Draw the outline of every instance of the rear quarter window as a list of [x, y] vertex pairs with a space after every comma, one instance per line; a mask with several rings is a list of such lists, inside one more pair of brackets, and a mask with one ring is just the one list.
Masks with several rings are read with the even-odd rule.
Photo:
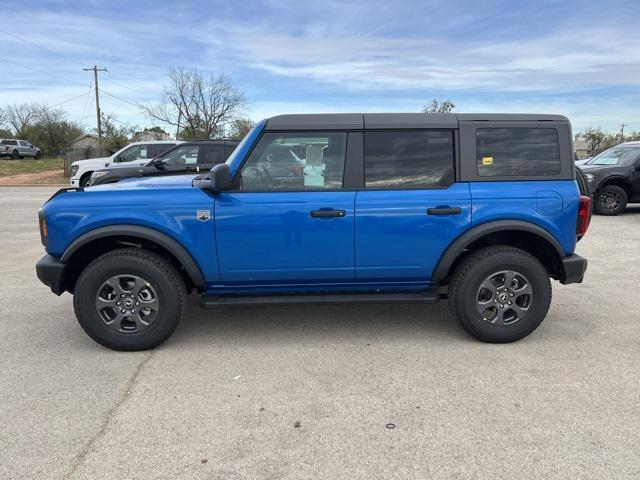
[[520, 177], [557, 175], [561, 172], [560, 149], [558, 135], [556, 129], [550, 128], [479, 128], [476, 132], [476, 166], [478, 175], [484, 177], [498, 177], [509, 176]]

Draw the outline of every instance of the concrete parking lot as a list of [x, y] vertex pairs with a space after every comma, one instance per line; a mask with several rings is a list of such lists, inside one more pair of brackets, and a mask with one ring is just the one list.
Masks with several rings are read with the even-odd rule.
[[631, 207], [620, 217], [594, 217], [590, 231], [577, 250], [591, 261], [586, 279], [582, 285], [561, 286], [555, 282], [552, 306], [545, 323], [528, 338], [510, 345], [486, 345], [469, 338], [450, 317], [444, 301], [434, 306], [325, 306], [198, 310], [195, 295], [174, 336], [157, 350], [139, 353], [118, 353], [101, 347], [84, 334], [74, 318], [71, 295], [55, 296], [35, 278], [34, 263], [43, 254], [37, 231], [36, 211], [55, 188], [0, 188], [0, 478], [75, 479], [193, 478], [206, 479], [271, 478], [275, 479], [336, 478], [640, 478], [640, 206]]

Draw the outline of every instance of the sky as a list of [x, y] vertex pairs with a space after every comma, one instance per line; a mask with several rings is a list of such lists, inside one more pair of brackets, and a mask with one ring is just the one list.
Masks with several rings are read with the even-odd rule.
[[92, 74], [81, 69], [95, 65], [109, 69], [100, 75], [101, 105], [104, 112], [115, 113], [121, 121], [143, 127], [156, 124], [139, 113], [138, 104], [158, 101], [170, 68], [196, 68], [206, 73], [226, 72], [248, 98], [247, 115], [254, 120], [285, 113], [344, 112], [416, 112], [433, 99], [452, 99], [458, 112], [558, 113], [570, 117], [575, 132], [590, 126], [618, 132], [623, 122], [627, 131], [640, 130], [640, 1], [486, 1], [326, 0], [317, 2], [300, 0], [246, 1], [126, 1], [0, 0], [3, 17], [0, 38], [0, 106], [25, 102], [45, 102], [65, 108], [71, 119], [95, 129], [95, 108], [90, 91]]

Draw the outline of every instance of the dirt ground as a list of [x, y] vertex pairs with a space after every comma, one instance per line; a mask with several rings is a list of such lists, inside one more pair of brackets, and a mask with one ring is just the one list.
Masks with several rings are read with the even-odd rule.
[[68, 179], [64, 177], [63, 169], [59, 170], [50, 170], [37, 172], [21, 173], [3, 174], [0, 178], [0, 186], [37, 185], [68, 185]]

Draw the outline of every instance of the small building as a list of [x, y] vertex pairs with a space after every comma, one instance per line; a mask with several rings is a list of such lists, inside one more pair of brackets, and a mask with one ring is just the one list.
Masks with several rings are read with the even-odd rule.
[[75, 150], [98, 149], [98, 138], [97, 134], [86, 134], [72, 141], [71, 146], [72, 149]]
[[144, 130], [140, 132], [135, 132], [132, 138], [132, 142], [158, 141], [169, 140], [173, 140], [170, 134], [166, 132], [160, 132], [153, 130]]
[[591, 156], [591, 152], [589, 150], [589, 145], [587, 141], [581, 138], [576, 138], [574, 141], [574, 145], [575, 151], [579, 159], [585, 159]]

